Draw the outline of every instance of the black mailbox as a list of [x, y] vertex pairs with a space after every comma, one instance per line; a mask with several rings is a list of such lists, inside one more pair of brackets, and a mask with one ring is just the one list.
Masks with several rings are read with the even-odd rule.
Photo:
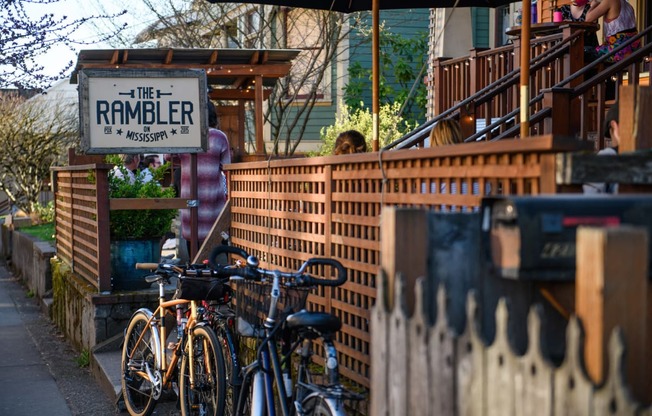
[[646, 228], [649, 236], [652, 229], [652, 196], [602, 195], [564, 194], [560, 195], [519, 197], [495, 197], [483, 199], [481, 211], [482, 229], [486, 250], [493, 265], [502, 277], [517, 279], [562, 281], [571, 281], [575, 280], [576, 256], [576, 230], [578, 226], [616, 226], [622, 224], [638, 225]]

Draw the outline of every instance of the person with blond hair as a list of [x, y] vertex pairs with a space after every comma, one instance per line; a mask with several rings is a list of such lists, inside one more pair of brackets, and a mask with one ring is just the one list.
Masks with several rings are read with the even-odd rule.
[[453, 119], [441, 119], [432, 129], [430, 135], [430, 147], [462, 143], [462, 138], [459, 123]]

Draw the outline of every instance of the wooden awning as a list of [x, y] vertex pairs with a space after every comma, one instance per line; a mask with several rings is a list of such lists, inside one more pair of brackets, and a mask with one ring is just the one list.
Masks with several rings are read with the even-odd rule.
[[86, 69], [200, 69], [206, 70], [210, 98], [216, 100], [254, 100], [256, 141], [257, 154], [263, 150], [263, 101], [267, 99], [278, 79], [287, 75], [291, 67], [291, 62], [301, 51], [290, 49], [182, 49], [168, 48], [166, 49], [97, 49], [80, 51], [70, 82], [74, 84], [78, 82], [79, 71]]

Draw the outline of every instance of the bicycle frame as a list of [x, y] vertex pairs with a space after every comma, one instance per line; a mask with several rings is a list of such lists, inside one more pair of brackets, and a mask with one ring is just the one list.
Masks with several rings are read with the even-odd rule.
[[[280, 398], [281, 414], [285, 416], [290, 415], [286, 392], [282, 377], [278, 353], [274, 344], [274, 337], [270, 336], [276, 322], [277, 303], [280, 296], [280, 277], [276, 274], [273, 279], [269, 312], [265, 322], [265, 340], [258, 351], [259, 358], [249, 365], [243, 368], [245, 384], [253, 383], [254, 391], [251, 398], [252, 414], [261, 414], [263, 408], [267, 407], [267, 416], [276, 416], [274, 401], [274, 381], [276, 381], [277, 389]], [[237, 414], [242, 414], [244, 401], [249, 393], [247, 389], [243, 388], [238, 399], [238, 409]], [[261, 372], [263, 378], [261, 383]], [[270, 363], [272, 367], [270, 372]]]
[[[136, 371], [140, 376], [155, 384], [161, 383], [156, 390], [160, 393], [163, 387], [168, 387], [174, 376], [174, 370], [177, 366], [180, 354], [174, 354], [168, 366], [168, 357], [166, 345], [164, 344], [167, 339], [167, 334], [165, 320], [167, 314], [172, 315], [171, 310], [179, 305], [185, 305], [190, 304], [191, 308], [191, 312], [185, 328], [183, 337], [176, 347], [177, 350], [192, 341], [193, 333], [192, 329], [198, 324], [197, 319], [197, 302], [180, 299], [165, 301], [164, 283], [158, 281], [159, 287], [159, 305], [153, 314], [148, 308], [140, 308], [136, 313], [142, 312], [149, 316], [147, 325], [154, 327], [153, 333], [158, 335], [152, 340], [154, 343], [154, 349], [158, 352], [157, 357], [156, 367], [163, 376], [161, 380], [155, 380], [158, 378], [150, 372], [148, 368], [143, 371]], [[193, 365], [190, 368], [190, 380], [191, 386], [194, 386], [195, 375]], [[189, 359], [193, 360], [194, 351], [191, 347], [189, 350]], [[143, 332], [137, 341], [137, 345], [141, 342], [145, 332]], [[128, 358], [133, 360], [133, 355]], [[210, 367], [210, 362], [206, 364]]]

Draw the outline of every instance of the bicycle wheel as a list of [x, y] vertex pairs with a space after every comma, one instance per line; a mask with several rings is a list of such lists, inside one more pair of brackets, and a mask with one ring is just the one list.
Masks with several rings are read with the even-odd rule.
[[224, 358], [225, 368], [226, 391], [225, 400], [224, 416], [231, 416], [235, 414], [240, 387], [236, 381], [237, 376], [236, 371], [239, 371], [234, 367], [237, 367], [237, 353], [235, 349], [236, 347], [231, 336], [221, 329], [218, 333], [218, 342], [222, 349], [222, 354]]
[[[226, 384], [225, 379], [224, 359], [216, 337], [212, 329], [202, 326], [193, 328], [193, 338], [192, 345], [186, 345], [181, 365], [179, 382], [180, 390], [181, 414], [185, 416], [195, 415], [208, 416], [221, 416], [224, 412]], [[194, 373], [194, 385], [191, 385], [190, 374], [191, 365]], [[189, 347], [193, 352], [193, 362], [190, 364], [189, 353]]]
[[338, 406], [338, 410], [333, 410], [324, 397], [318, 396], [315, 395], [307, 398], [302, 405], [304, 411], [306, 415], [319, 416], [345, 416], [346, 414], [341, 407], [343, 406]]
[[[158, 350], [157, 334], [148, 323], [149, 317], [145, 312], [137, 312], [131, 319], [125, 336], [121, 359], [122, 391], [125, 404], [130, 414], [134, 416], [146, 416], [151, 414], [161, 393], [161, 376], [156, 367]], [[150, 375], [154, 375], [154, 380], [150, 379]]]

